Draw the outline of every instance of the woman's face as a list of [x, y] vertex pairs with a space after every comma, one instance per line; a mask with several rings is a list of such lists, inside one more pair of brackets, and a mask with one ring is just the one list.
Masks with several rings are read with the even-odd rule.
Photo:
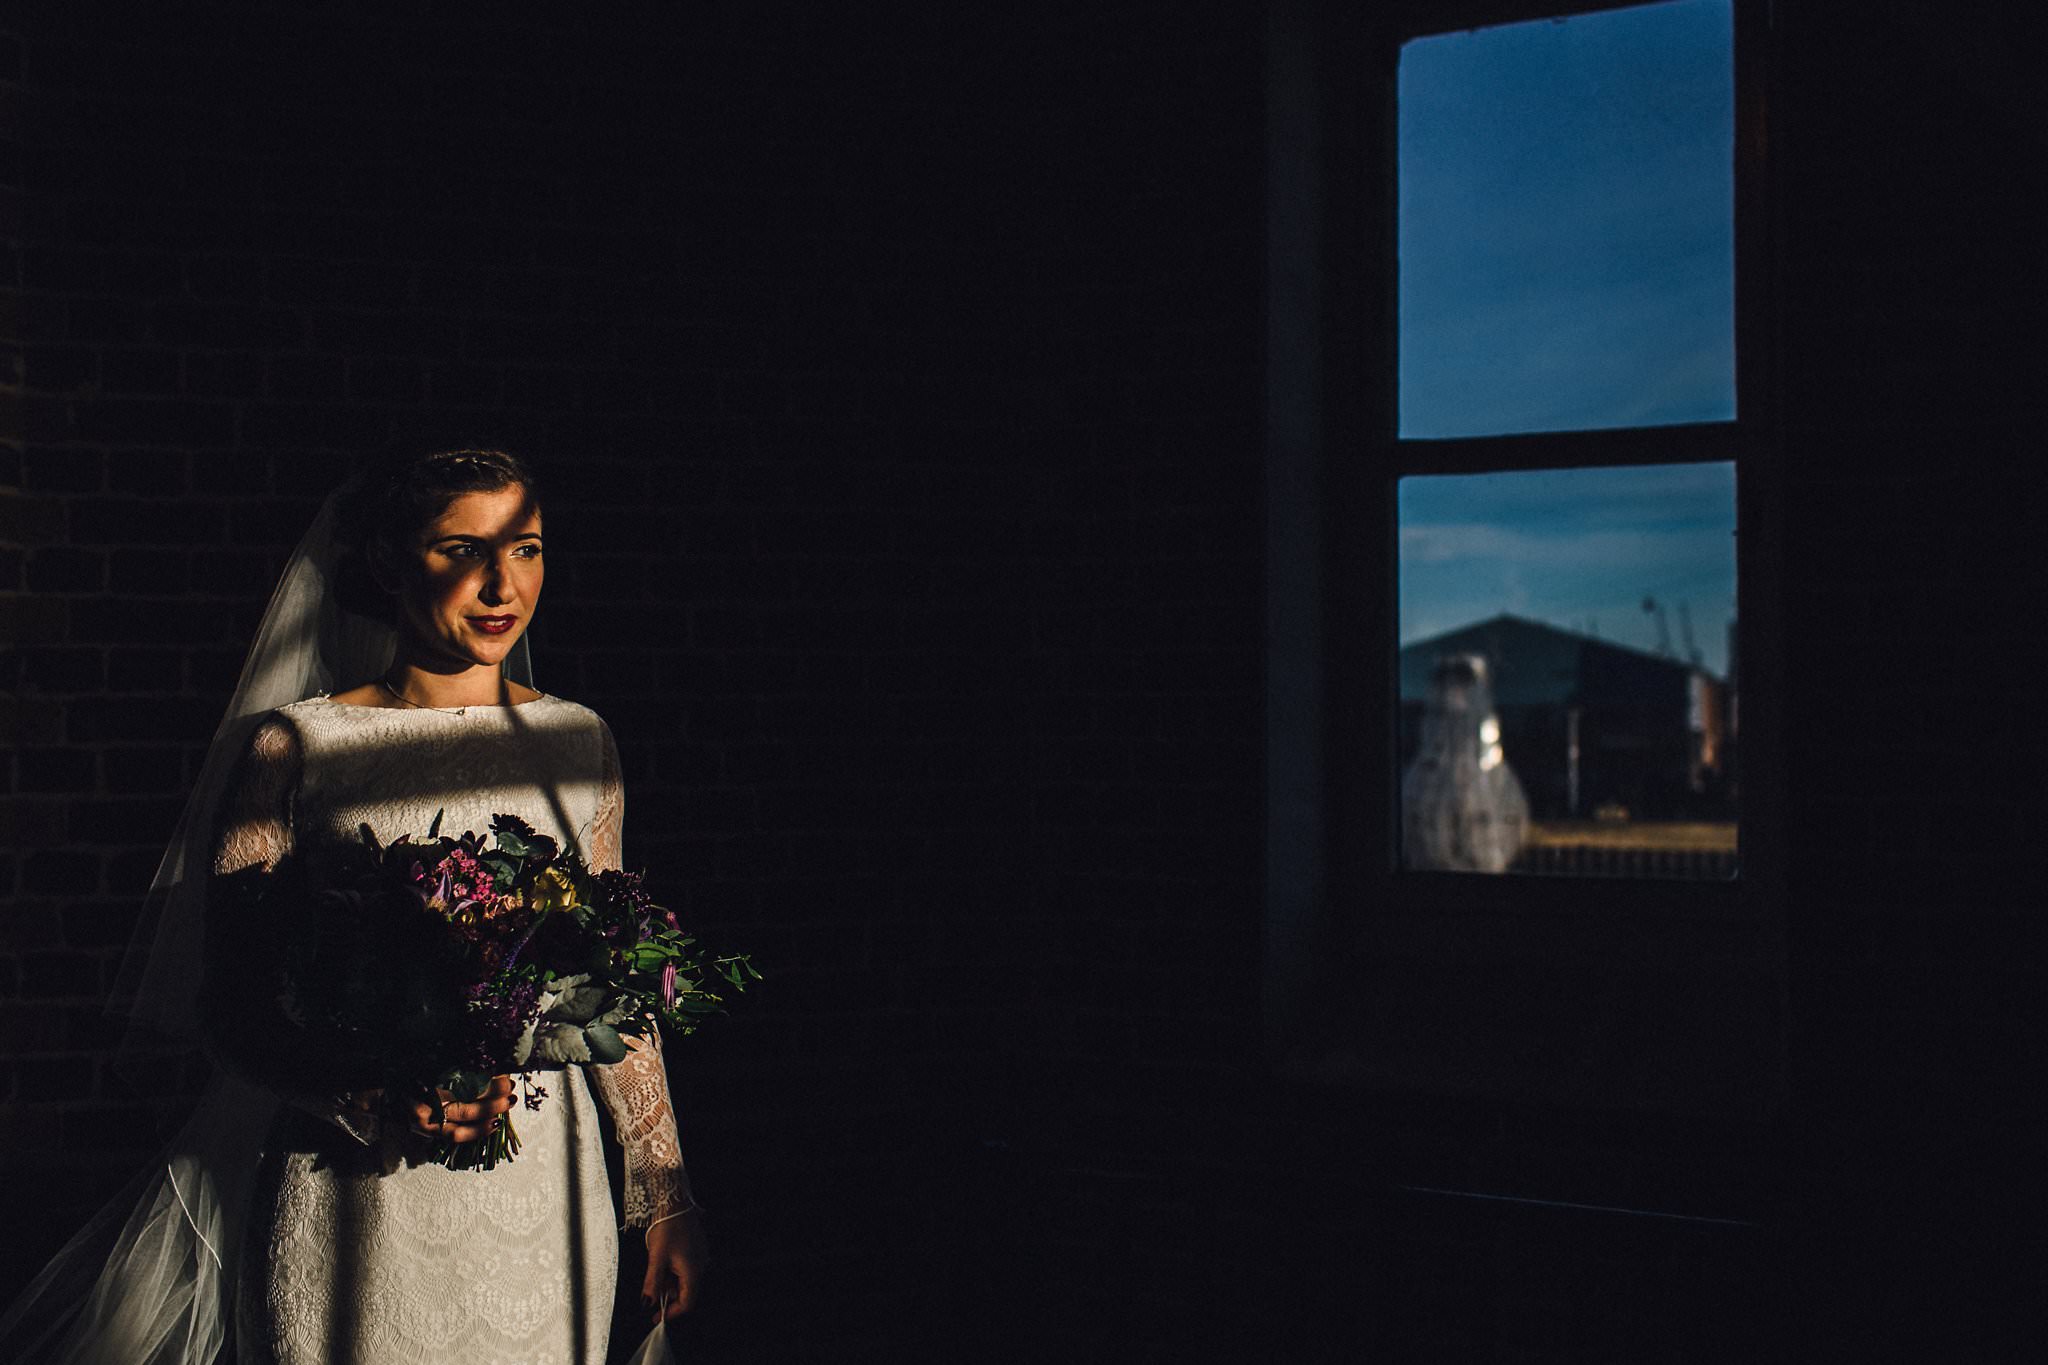
[[414, 538], [407, 561], [401, 566], [398, 600], [401, 619], [415, 643], [456, 665], [497, 666], [528, 628], [544, 579], [540, 513], [522, 485], [512, 484], [498, 491], [461, 494]]

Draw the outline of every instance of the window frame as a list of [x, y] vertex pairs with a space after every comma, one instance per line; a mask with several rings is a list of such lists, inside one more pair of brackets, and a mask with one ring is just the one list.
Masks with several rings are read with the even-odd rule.
[[[1776, 271], [1768, 180], [1769, 0], [1733, 0], [1736, 416], [1727, 422], [1459, 438], [1401, 438], [1398, 433], [1398, 60], [1406, 41], [1466, 29], [1639, 6], [1642, 0], [1536, 4], [1528, 0], [1409, 0], [1365, 14], [1336, 0], [1274, 0], [1268, 31], [1269, 554], [1267, 1012], [1269, 1056], [1294, 1073], [1324, 1069], [1318, 1049], [1341, 1017], [1345, 965], [1382, 950], [1390, 935], [1457, 953], [1459, 943], [1500, 942], [1534, 921], [1633, 924], [1652, 914], [1679, 936], [1753, 926], [1782, 963], [1782, 809], [1779, 427], [1772, 302]], [[1407, 476], [1726, 460], [1737, 468], [1737, 645], [1741, 680], [1741, 872], [1727, 882], [1438, 872], [1399, 868], [1397, 481]]]

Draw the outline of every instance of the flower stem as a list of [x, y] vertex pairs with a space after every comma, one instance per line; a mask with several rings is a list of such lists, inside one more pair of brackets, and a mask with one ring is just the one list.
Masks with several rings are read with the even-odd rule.
[[500, 1117], [497, 1127], [483, 1138], [459, 1142], [443, 1139], [438, 1143], [434, 1155], [439, 1163], [452, 1170], [490, 1170], [501, 1162], [510, 1162], [522, 1147], [509, 1112]]

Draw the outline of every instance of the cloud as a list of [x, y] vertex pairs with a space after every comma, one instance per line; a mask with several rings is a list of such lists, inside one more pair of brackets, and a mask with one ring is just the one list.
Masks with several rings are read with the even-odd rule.
[[1733, 542], [1724, 534], [1694, 530], [1595, 530], [1556, 535], [1515, 530], [1493, 523], [1408, 524], [1399, 531], [1402, 568], [1474, 561], [1553, 571], [1624, 568], [1634, 571], [1653, 565], [1659, 572], [1725, 566], [1732, 575], [1734, 560]]
[[1483, 524], [1552, 537], [1584, 535], [1604, 530], [1712, 532], [1724, 536], [1735, 527], [1735, 475], [1731, 462], [1701, 464], [1574, 468], [1478, 475], [1414, 476], [1399, 481], [1400, 522], [1408, 527], [1428, 527], [1438, 523]]

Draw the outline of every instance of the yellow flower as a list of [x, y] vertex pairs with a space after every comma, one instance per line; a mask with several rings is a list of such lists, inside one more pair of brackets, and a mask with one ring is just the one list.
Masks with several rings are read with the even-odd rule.
[[573, 908], [575, 902], [575, 888], [570, 878], [558, 868], [550, 866], [540, 872], [528, 894], [528, 904], [540, 912]]

